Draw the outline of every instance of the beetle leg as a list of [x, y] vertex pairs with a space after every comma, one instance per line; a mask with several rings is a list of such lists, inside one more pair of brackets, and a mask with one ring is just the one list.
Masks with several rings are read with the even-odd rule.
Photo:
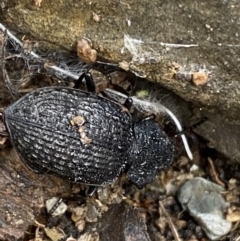
[[143, 121], [153, 120], [157, 117], [156, 116], [155, 114], [151, 114], [151, 115], [145, 117], [138, 122], [139, 123]]
[[115, 84], [113, 84], [112, 85], [111, 80], [108, 85], [108, 88], [112, 89], [121, 93], [127, 96], [129, 96], [129, 93], [123, 88]]
[[123, 71], [121, 72], [125, 71], [121, 68], [120, 68], [118, 64], [111, 63], [99, 61], [95, 61], [97, 62], [93, 63], [92, 68], [93, 68], [101, 72], [105, 75], [108, 75], [116, 71]]
[[66, 200], [75, 201], [82, 202], [86, 201], [87, 198], [92, 197], [97, 189], [97, 187], [95, 186], [88, 186], [88, 189], [84, 191], [81, 191], [77, 194], [73, 195], [69, 197], [65, 197]]
[[86, 196], [88, 197], [92, 197], [97, 189], [97, 187], [95, 186], [89, 186], [89, 187], [86, 192]]
[[139, 185], [136, 183], [132, 183], [140, 190], [142, 190], [144, 186], [145, 185]]
[[86, 72], [82, 73], [78, 80], [76, 82], [74, 88], [79, 88], [83, 82], [85, 82], [87, 89], [90, 92], [95, 93], [95, 84], [91, 74], [89, 73], [84, 73]]
[[96, 91], [96, 89], [94, 81], [91, 74], [90, 73], [86, 73], [88, 74], [85, 74], [85, 79], [87, 88], [89, 92], [95, 93]]
[[60, 197], [58, 200], [49, 211], [49, 215], [50, 213], [52, 215], [60, 205], [63, 201], [62, 197], [61, 199]]
[[174, 136], [176, 137], [181, 135], [187, 132], [191, 131], [196, 128], [202, 124], [209, 119], [207, 117], [203, 117], [201, 120], [194, 124], [189, 127], [184, 128], [184, 130], [180, 132], [179, 132]]
[[114, 84], [113, 85], [111, 76], [107, 75], [108, 79], [108, 83], [107, 88], [112, 89], [121, 93], [129, 97], [129, 95], [128, 91], [127, 91], [122, 87], [116, 84]]
[[[123, 94], [127, 96], [128, 97], [125, 101], [123, 105], [123, 106], [129, 110], [130, 110], [130, 109], [132, 106], [133, 102], [131, 97], [130, 97], [128, 92], [123, 88], [115, 84], [112, 84], [112, 80], [110, 76], [108, 77], [109, 81], [108, 85], [107, 87]], [[104, 96], [108, 96], [107, 95], [103, 90], [102, 93]]]
[[86, 202], [87, 198], [85, 194], [84, 193], [82, 194], [83, 193], [80, 193], [66, 197], [62, 197], [62, 200], [65, 202], [72, 202], [76, 203], [75, 202], [79, 205], [81, 205]]
[[130, 109], [132, 106], [133, 102], [131, 97], [128, 97], [125, 101], [123, 105], [123, 106], [129, 110], [130, 110]]
[[95, 186], [88, 186], [88, 189], [85, 191], [80, 191], [79, 193], [66, 197], [66, 196], [59, 199], [59, 200], [50, 211], [51, 211], [52, 214], [58, 207], [63, 200], [67, 202], [68, 201], [73, 202], [77, 202], [79, 205], [84, 203], [87, 199], [87, 198], [92, 197], [97, 189], [97, 187]]

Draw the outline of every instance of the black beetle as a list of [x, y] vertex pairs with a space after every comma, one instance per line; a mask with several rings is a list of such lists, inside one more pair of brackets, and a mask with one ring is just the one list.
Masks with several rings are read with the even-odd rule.
[[95, 186], [104, 185], [111, 183], [117, 178], [122, 170], [126, 169], [127, 176], [133, 183], [139, 187], [151, 182], [156, 176], [161, 169], [165, 169], [172, 164], [174, 157], [174, 144], [159, 124], [154, 121], [154, 118], [146, 118], [133, 124], [132, 117], [127, 108], [113, 101], [95, 94], [76, 89], [64, 87], [45, 87], [32, 92], [26, 95], [10, 106], [4, 112], [4, 118], [10, 137], [12, 144], [18, 152], [25, 163], [34, 171], [40, 173], [49, 173], [73, 181]]

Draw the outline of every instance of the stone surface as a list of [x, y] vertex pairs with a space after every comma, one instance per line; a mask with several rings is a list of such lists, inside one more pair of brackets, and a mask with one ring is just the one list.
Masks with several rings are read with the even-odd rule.
[[232, 224], [224, 218], [223, 211], [227, 208], [227, 204], [224, 199], [221, 193], [224, 189], [222, 187], [214, 183], [202, 178], [194, 178], [185, 183], [182, 187], [179, 192], [178, 198], [183, 208], [188, 210], [191, 216], [193, 216], [201, 225], [207, 235], [211, 240], [215, 240], [220, 238], [226, 234], [231, 230]]
[[208, 142], [208, 146], [217, 150], [225, 156], [230, 160], [240, 163], [240, 151], [239, 147], [240, 139], [240, 126], [236, 124], [227, 123], [225, 117], [207, 112], [203, 112], [205, 113], [203, 114], [209, 118], [209, 120], [205, 122], [205, 123], [194, 130], [195, 132], [205, 138]]

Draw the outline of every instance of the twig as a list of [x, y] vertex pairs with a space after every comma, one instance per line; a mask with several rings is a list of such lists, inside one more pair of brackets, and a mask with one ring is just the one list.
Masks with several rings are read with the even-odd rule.
[[34, 220], [35, 227], [36, 226], [41, 228], [45, 228], [45, 225], [41, 223], [40, 223], [36, 220]]
[[161, 45], [165, 46], [166, 47], [180, 48], [184, 48], [197, 47], [200, 45], [196, 44], [178, 44], [166, 43], [162, 43], [161, 41]]
[[162, 211], [162, 212], [166, 218], [167, 221], [171, 229], [175, 240], [177, 241], [181, 241], [180, 237], [179, 236], [178, 232], [171, 219], [169, 215], [164, 207], [163, 203], [161, 202], [163, 201], [159, 201], [159, 207]]
[[35, 227], [36, 225], [37, 227], [35, 231], [35, 236], [34, 240], [37, 240], [35, 241], [40, 240], [41, 240], [41, 238], [39, 232], [40, 227], [41, 228], [45, 228], [45, 225], [40, 223], [36, 220], [34, 220]]
[[54, 65], [48, 65], [48, 64], [47, 62], [44, 66], [47, 68], [50, 68], [58, 72], [61, 72], [62, 74], [66, 74], [65, 75], [74, 79], [77, 80], [79, 79], [80, 75], [79, 76], [72, 73], [68, 71]]
[[210, 157], [206, 158], [208, 159], [209, 164], [211, 168], [211, 171], [213, 178], [215, 181], [217, 183], [223, 187], [225, 187], [225, 185], [220, 179], [214, 165], [213, 161]]

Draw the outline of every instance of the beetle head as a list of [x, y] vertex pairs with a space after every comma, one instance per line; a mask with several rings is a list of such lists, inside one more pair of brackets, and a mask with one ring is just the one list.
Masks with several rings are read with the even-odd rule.
[[174, 145], [173, 140], [170, 139], [160, 125], [152, 119], [148, 118], [134, 124], [135, 142], [131, 151], [131, 165], [127, 173], [127, 176], [136, 186], [140, 188], [154, 180], [160, 170], [165, 169], [171, 165], [173, 161], [174, 157]]

